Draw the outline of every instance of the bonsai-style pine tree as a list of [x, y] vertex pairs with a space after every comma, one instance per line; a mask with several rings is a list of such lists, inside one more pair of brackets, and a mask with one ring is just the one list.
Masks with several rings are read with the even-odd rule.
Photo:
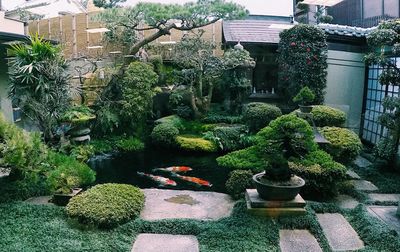
[[[399, 19], [382, 22], [376, 30], [371, 33], [367, 38], [367, 41], [372, 51], [364, 58], [368, 64], [376, 64], [382, 67], [382, 72], [379, 77], [379, 83], [382, 85], [400, 86], [400, 67], [396, 62], [394, 57], [400, 55], [400, 19]], [[387, 97], [384, 98], [382, 105], [384, 109], [384, 111], [379, 120], [384, 127], [388, 129], [388, 135], [379, 142], [377, 146], [376, 151], [379, 157], [392, 161], [397, 153], [400, 136], [400, 97]]]

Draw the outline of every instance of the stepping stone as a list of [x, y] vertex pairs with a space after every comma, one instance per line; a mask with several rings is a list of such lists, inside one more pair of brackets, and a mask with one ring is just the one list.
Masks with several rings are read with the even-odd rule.
[[192, 252], [199, 252], [199, 246], [198, 241], [196, 237], [191, 235], [181, 235], [159, 234], [139, 234], [136, 239], [133, 246], [131, 252]]
[[11, 169], [0, 167], [0, 178], [9, 176], [11, 171]]
[[353, 209], [358, 206], [359, 202], [355, 199], [352, 197], [348, 195], [339, 195], [334, 199], [334, 203], [336, 203], [340, 208], [345, 209]]
[[355, 165], [360, 168], [366, 168], [372, 165], [372, 163], [368, 160], [365, 158], [361, 156], [358, 156], [354, 162]]
[[330, 246], [333, 251], [347, 251], [356, 250], [364, 248], [364, 244], [355, 231], [352, 227], [342, 215], [337, 213], [327, 213], [323, 214], [317, 214], [317, 218], [329, 243]]
[[357, 180], [361, 179], [361, 178], [357, 173], [352, 170], [349, 170], [345, 173], [352, 179]]
[[317, 241], [315, 237], [307, 230], [279, 230], [280, 242], [280, 248], [282, 252], [323, 252]]
[[399, 202], [400, 200], [400, 194], [385, 194], [375, 193], [372, 193], [368, 194], [368, 196], [371, 201], [380, 202]]
[[146, 197], [144, 209], [141, 213], [141, 218], [145, 220], [177, 219], [188, 219], [211, 220], [217, 220], [221, 218], [230, 216], [235, 203], [229, 195], [221, 193], [211, 192], [180, 190], [152, 189], [142, 189]]
[[352, 180], [353, 184], [355, 189], [361, 191], [377, 191], [378, 189], [374, 184], [369, 181], [363, 180]]
[[33, 197], [26, 200], [24, 201], [27, 203], [34, 205], [55, 205], [49, 201], [52, 199], [52, 196], [40, 196], [38, 197]]
[[370, 214], [375, 217], [386, 223], [389, 226], [395, 230], [400, 234], [400, 216], [397, 215], [397, 206], [368, 206], [367, 209]]

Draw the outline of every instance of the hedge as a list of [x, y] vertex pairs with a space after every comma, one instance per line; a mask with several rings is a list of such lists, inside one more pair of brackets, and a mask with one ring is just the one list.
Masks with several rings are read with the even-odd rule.
[[317, 105], [313, 107], [311, 114], [312, 112], [314, 122], [317, 127], [334, 126], [338, 127], [342, 127], [344, 124], [346, 120], [346, 113], [338, 109], [323, 105]]
[[176, 142], [179, 148], [186, 151], [201, 152], [216, 152], [218, 149], [216, 145], [212, 142], [210, 141], [196, 136], [182, 135], [176, 137]]
[[246, 105], [243, 112], [243, 120], [249, 127], [250, 131], [255, 132], [266, 126], [273, 120], [282, 115], [281, 110], [277, 106], [269, 104], [258, 102], [254, 102]]

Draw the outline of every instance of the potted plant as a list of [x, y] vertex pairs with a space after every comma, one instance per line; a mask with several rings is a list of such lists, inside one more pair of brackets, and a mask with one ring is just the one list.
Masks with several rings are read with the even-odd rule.
[[262, 199], [269, 200], [290, 200], [294, 199], [301, 189], [305, 184], [305, 181], [301, 178], [297, 176], [293, 175], [289, 168], [288, 162], [286, 158], [281, 154], [275, 152], [275, 155], [270, 155], [267, 163], [264, 172], [257, 174], [253, 176], [253, 180], [255, 183], [257, 191], [259, 195]]
[[58, 185], [57, 189], [53, 195], [52, 202], [57, 205], [62, 206], [66, 206], [71, 198], [75, 196], [82, 191], [82, 188], [78, 188], [80, 179], [79, 178], [74, 176], [70, 176], [64, 173], [61, 173], [57, 181]]
[[304, 113], [309, 113], [312, 111], [312, 107], [311, 105], [315, 98], [315, 94], [314, 93], [311, 89], [306, 86], [302, 88], [293, 99], [293, 103], [294, 102], [299, 104], [300, 111]]

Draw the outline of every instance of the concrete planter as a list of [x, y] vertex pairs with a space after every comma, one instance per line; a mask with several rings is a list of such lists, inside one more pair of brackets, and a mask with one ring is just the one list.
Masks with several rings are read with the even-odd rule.
[[70, 199], [78, 194], [82, 192], [82, 188], [74, 188], [70, 194], [54, 194], [52, 200], [53, 203], [59, 206], [66, 206], [69, 202]]

